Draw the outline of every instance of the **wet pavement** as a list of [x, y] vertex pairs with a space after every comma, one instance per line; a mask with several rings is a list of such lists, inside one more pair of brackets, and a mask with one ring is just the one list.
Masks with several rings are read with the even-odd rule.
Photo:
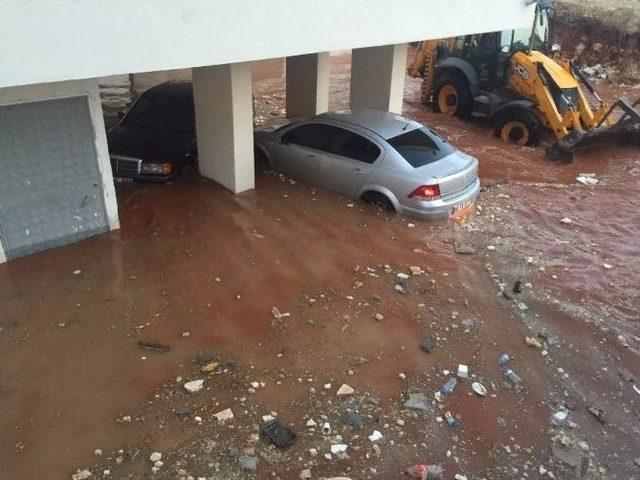
[[[639, 372], [640, 221], [637, 194], [640, 183], [640, 158], [636, 150], [612, 146], [579, 153], [571, 166], [550, 162], [539, 149], [509, 146], [493, 137], [489, 126], [436, 115], [419, 103], [419, 81], [407, 78], [405, 114], [429, 124], [462, 149], [478, 157], [484, 188], [472, 216], [455, 222], [429, 223], [384, 214], [341, 196], [267, 172], [257, 175], [256, 190], [235, 196], [210, 181], [192, 174], [169, 185], [117, 184], [122, 230], [0, 265], [0, 305], [2, 362], [3, 478], [66, 478], [78, 468], [90, 468], [99, 478], [107, 467], [111, 478], [297, 478], [303, 468], [311, 468], [314, 477], [397, 478], [401, 468], [418, 463], [442, 464], [447, 480], [459, 473], [472, 478], [552, 478], [640, 478], [634, 458], [640, 456], [638, 394], [619, 376], [620, 368]], [[261, 439], [256, 445], [246, 439], [272, 410], [292, 425], [299, 437], [291, 448], [280, 453]], [[257, 116], [281, 110], [284, 86], [278, 77], [256, 80]], [[349, 54], [332, 56], [331, 107], [347, 106]], [[192, 360], [197, 353], [212, 348], [217, 359], [234, 358], [239, 366], [205, 376]], [[433, 395], [459, 363], [468, 364], [474, 379], [459, 382], [453, 395], [438, 403]], [[514, 354], [513, 367], [524, 380], [523, 390], [506, 384], [495, 360], [502, 351]], [[257, 474], [242, 472], [227, 450], [235, 446], [259, 457]], [[340, 425], [340, 413], [357, 404], [366, 422], [364, 431]], [[429, 411], [415, 413], [402, 407], [408, 393], [419, 391], [426, 394]], [[337, 433], [350, 446], [348, 459], [324, 458]], [[552, 448], [575, 453], [577, 441], [584, 441], [577, 469], [559, 461]], [[320, 423], [323, 414], [334, 427], [334, 435], [327, 437], [304, 426], [310, 416]], [[571, 426], [553, 427], [548, 418], [562, 404], [571, 410]], [[171, 345], [168, 353], [148, 351], [135, 346], [140, 339]], [[205, 377], [205, 391], [187, 395], [183, 382]], [[154, 475], [148, 457], [152, 451], [164, 452], [165, 465]], [[446, 409], [461, 416], [459, 425], [449, 428], [438, 421]], [[574, 178], [581, 172], [595, 173], [600, 182], [594, 186], [579, 185]], [[221, 426], [212, 415], [230, 406], [237, 418]], [[472, 394], [468, 384], [480, 380], [490, 392], [484, 399]], [[406, 296], [394, 290], [398, 273], [408, 273]], [[367, 438], [375, 428], [385, 435], [377, 453]], [[439, 346], [429, 355], [419, 349], [426, 336], [436, 339]], [[356, 390], [347, 400], [334, 395], [342, 382]], [[591, 405], [603, 409], [607, 423], [602, 425], [588, 410]], [[454, 242], [474, 247], [471, 255], [455, 254]], [[526, 283], [522, 295], [510, 293], [519, 277]], [[542, 348], [526, 347], [524, 336], [537, 338]], [[186, 420], [175, 417], [171, 410], [187, 408]], [[274, 306], [291, 316], [273, 318]], [[367, 400], [368, 394], [380, 398], [377, 406]], [[254, 390], [251, 381], [266, 383]], [[423, 269], [413, 276], [410, 266]]]

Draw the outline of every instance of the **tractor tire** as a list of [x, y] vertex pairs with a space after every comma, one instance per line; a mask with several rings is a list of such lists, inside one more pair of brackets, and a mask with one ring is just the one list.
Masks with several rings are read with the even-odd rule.
[[473, 106], [473, 98], [468, 81], [459, 73], [450, 71], [444, 71], [436, 81], [433, 98], [433, 108], [435, 112], [449, 115], [453, 115], [465, 119], [470, 117]]
[[536, 114], [531, 111], [523, 109], [514, 109], [498, 114], [494, 120], [495, 135], [505, 141], [517, 144], [523, 146], [538, 146], [543, 133], [544, 128], [542, 123]]

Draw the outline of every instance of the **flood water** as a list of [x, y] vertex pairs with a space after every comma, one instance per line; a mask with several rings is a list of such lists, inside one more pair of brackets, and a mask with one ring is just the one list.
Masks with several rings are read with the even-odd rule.
[[[493, 137], [489, 126], [434, 114], [419, 102], [419, 81], [407, 77], [404, 114], [430, 125], [463, 150], [478, 157], [485, 190], [479, 200], [481, 210], [463, 223], [427, 223], [385, 215], [330, 192], [263, 172], [257, 176], [256, 190], [235, 196], [210, 181], [192, 174], [169, 185], [117, 184], [121, 230], [0, 265], [0, 300], [2, 352], [2, 478], [68, 478], [71, 472], [96, 462], [95, 448], [110, 452], [135, 444], [148, 458], [148, 451], [172, 449], [195, 434], [178, 422], [162, 424], [160, 410], [146, 411], [146, 421], [127, 426], [115, 421], [123, 415], [134, 415], [156, 400], [153, 392], [178, 375], [189, 375], [195, 353], [208, 348], [235, 358], [272, 382], [256, 401], [262, 410], [285, 412], [300, 425], [308, 394], [294, 379], [311, 377], [319, 391], [328, 380], [371, 391], [380, 397], [382, 409], [396, 404], [408, 388], [397, 374], [418, 378], [433, 391], [442, 380], [441, 371], [464, 360], [483, 375], [485, 385], [500, 384], [494, 358], [503, 351], [517, 352], [519, 371], [528, 381], [526, 397], [499, 393], [481, 401], [461, 394], [448, 407], [464, 415], [459, 442], [433, 422], [406, 432], [415, 447], [403, 448], [377, 466], [383, 478], [390, 478], [405, 465], [428, 460], [443, 462], [451, 471], [462, 466], [470, 472], [495, 472], [488, 478], [512, 478], [493, 469], [497, 464], [516, 468], [523, 457], [506, 459], [496, 453], [511, 437], [537, 455], [547, 454], [548, 392], [579, 391], [579, 406], [598, 399], [611, 415], [624, 415], [638, 403], [631, 390], [618, 391], [616, 369], [621, 365], [638, 372], [640, 261], [640, 222], [637, 193], [640, 187], [640, 158], [636, 150], [610, 146], [579, 153], [571, 166], [550, 162], [540, 149], [510, 146]], [[606, 437], [584, 410], [575, 416], [601, 464], [624, 476], [633, 468], [628, 458], [637, 452], [637, 426], [614, 420]], [[282, 60], [264, 63], [253, 72], [257, 115], [277, 117], [284, 105]], [[496, 280], [487, 273], [487, 265], [508, 282], [522, 276], [533, 284], [533, 293], [524, 295], [531, 311], [524, 324], [509, 303], [497, 296]], [[344, 52], [331, 56], [331, 107], [348, 106], [350, 55]], [[383, 273], [385, 263], [402, 272], [417, 264], [429, 272], [408, 296], [399, 296]], [[104, 113], [111, 118], [132, 96], [128, 76], [103, 80]], [[561, 340], [548, 358], [522, 346], [522, 338], [536, 322], [541, 322]], [[416, 346], [425, 334], [436, 336], [444, 347], [428, 358]], [[157, 355], [134, 346], [140, 338], [170, 344], [171, 352]], [[143, 460], [123, 468], [121, 474], [143, 479], [151, 476]], [[479, 254], [465, 257], [452, 253], [456, 238], [474, 244]], [[575, 177], [581, 172], [595, 173], [600, 182], [595, 188], [577, 184]], [[462, 335], [457, 324], [462, 317], [474, 318], [478, 327], [471, 335]], [[285, 325], [273, 323], [271, 308], [293, 313]], [[243, 395], [243, 390], [216, 392], [219, 402]], [[298, 478], [282, 464], [273, 468], [281, 478]], [[557, 379], [559, 365], [572, 375], [570, 381]], [[275, 387], [276, 372], [284, 372], [285, 387]], [[361, 355], [371, 361], [357, 368], [351, 360]], [[338, 474], [336, 463], [325, 463], [323, 472]], [[623, 348], [615, 338], [624, 334], [631, 348]], [[309, 446], [303, 438], [291, 461]], [[457, 463], [445, 455], [452, 447], [460, 457]], [[384, 314], [383, 323], [371, 320], [376, 310]], [[498, 245], [494, 256], [486, 252], [487, 243]], [[201, 404], [204, 412], [216, 411], [217, 405]]]

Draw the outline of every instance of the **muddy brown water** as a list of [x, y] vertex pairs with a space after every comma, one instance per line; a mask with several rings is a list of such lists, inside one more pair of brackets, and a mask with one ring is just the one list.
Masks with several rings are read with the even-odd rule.
[[[62, 478], [94, 461], [93, 449], [113, 450], [133, 442], [147, 451], [170, 449], [194, 434], [174, 425], [159, 431], [153, 421], [130, 429], [115, 422], [117, 417], [138, 411], [160, 385], [189, 371], [194, 353], [211, 347], [268, 376], [276, 367], [314, 378], [314, 385], [345, 382], [380, 396], [383, 409], [399, 402], [406, 388], [398, 373], [414, 378], [429, 372], [428, 393], [444, 381], [441, 371], [465, 360], [487, 385], [501, 383], [494, 359], [503, 351], [518, 352], [518, 372], [528, 380], [527, 397], [497, 391], [496, 397], [481, 400], [461, 393], [447, 406], [464, 417], [457, 431], [467, 449], [461, 464], [468, 472], [492, 471], [500, 445], [514, 436], [522, 447], [544, 453], [549, 409], [547, 392], [562, 390], [554, 379], [554, 367], [534, 350], [521, 347], [526, 330], [510, 303], [497, 298], [495, 284], [484, 268], [485, 256], [454, 256], [450, 241], [464, 232], [464, 223], [423, 223], [397, 217], [389, 218], [339, 195], [264, 173], [257, 177], [256, 190], [235, 196], [210, 181], [191, 175], [170, 185], [117, 184], [122, 227], [119, 231], [0, 265], [0, 315], [2, 330], [2, 478]], [[637, 151], [614, 146], [581, 153], [571, 166], [547, 161], [540, 150], [509, 146], [492, 137], [489, 127], [435, 114], [419, 103], [419, 81], [407, 79], [405, 113], [434, 127], [462, 149], [479, 157], [481, 178], [488, 184], [505, 184], [499, 190], [513, 199], [502, 220], [524, 228], [504, 231], [499, 224], [488, 235], [501, 235], [514, 246], [495, 267], [509, 281], [525, 273], [535, 287], [567, 304], [579, 304], [613, 330], [609, 334], [583, 320], [579, 314], [527, 297], [534, 319], [544, 319], [556, 334], [572, 340], [555, 354], [589, 400], [601, 402], [616, 415], [621, 401], [635, 406], [634, 392], [616, 393], [615, 372], [620, 363], [635, 372], [640, 368], [635, 350], [622, 348], [615, 339], [619, 331], [631, 340], [638, 335], [640, 222], [638, 216], [639, 159]], [[382, 478], [390, 478], [403, 466], [420, 461], [443, 463], [451, 473], [461, 466], [446, 457], [454, 432], [406, 428], [417, 445], [426, 440], [428, 448], [407, 448], [379, 466]], [[426, 299], [418, 291], [401, 298], [382, 280], [366, 279], [362, 288], [354, 288], [357, 267], [386, 265], [405, 270], [412, 264], [428, 268], [438, 288]], [[599, 439], [599, 426], [582, 414], [580, 422], [592, 443], [602, 447], [609, 467], [626, 473], [635, 443], [625, 444], [638, 428], [619, 421], [610, 439]], [[255, 400], [298, 421], [303, 413], [290, 406], [291, 401], [306, 396], [306, 389], [293, 384], [286, 389], [271, 385]], [[335, 108], [347, 106], [349, 55], [332, 56], [331, 104]], [[281, 73], [257, 82], [256, 96], [269, 95], [265, 113], [282, 106]], [[475, 336], [464, 336], [451, 326], [453, 311], [477, 320]], [[439, 334], [442, 348], [427, 358], [416, 346], [425, 333]], [[159, 355], [134, 346], [140, 338], [171, 344], [171, 352]], [[271, 307], [294, 313], [285, 328], [273, 332]], [[603, 183], [595, 188], [574, 185], [577, 173], [595, 172]], [[300, 306], [302, 296], [325, 293], [330, 301], [309, 310]], [[549, 260], [545, 274], [522, 265], [528, 254]], [[348, 377], [348, 359], [358, 355], [371, 359]], [[143, 465], [133, 465], [134, 479], [149, 475]], [[336, 464], [322, 464], [320, 471], [338, 474]], [[382, 323], [371, 320], [378, 309], [386, 317]], [[356, 308], [347, 296], [370, 303]], [[568, 228], [558, 220], [566, 216], [575, 220]], [[496, 199], [488, 191], [480, 206]], [[626, 454], [617, 466], [613, 452]], [[383, 300], [379, 307], [372, 304], [374, 294]], [[295, 478], [294, 473], [279, 472], [283, 478]], [[603, 262], [615, 267], [604, 271]]]

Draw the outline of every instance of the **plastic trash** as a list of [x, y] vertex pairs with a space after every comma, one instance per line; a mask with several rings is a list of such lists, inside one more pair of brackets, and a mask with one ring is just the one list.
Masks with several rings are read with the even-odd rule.
[[455, 377], [451, 377], [445, 382], [441, 388], [440, 392], [444, 395], [448, 395], [452, 394], [454, 390], [457, 383], [457, 379]]
[[552, 415], [550, 420], [553, 425], [557, 426], [561, 426], [566, 424], [568, 420], [570, 415], [568, 411], [563, 410], [559, 410], [555, 412]]
[[406, 468], [402, 470], [402, 474], [409, 477], [417, 479], [421, 479], [421, 480], [426, 478], [426, 474], [427, 466], [426, 464], [420, 464], [410, 467]]
[[513, 356], [507, 353], [504, 353], [499, 356], [497, 361], [498, 365], [502, 365], [509, 362], [513, 360]]
[[473, 382], [471, 386], [472, 390], [478, 395], [483, 397], [487, 395], [487, 391], [486, 387], [479, 382]]
[[519, 377], [515, 371], [511, 369], [507, 368], [503, 370], [503, 374], [506, 379], [507, 379], [512, 383], [516, 385], [522, 384], [523, 381], [521, 377]]
[[468, 366], [463, 364], [459, 364], [458, 367], [457, 375], [459, 378], [466, 379], [469, 377], [469, 368]]
[[521, 279], [518, 279], [514, 284], [513, 288], [513, 292], [517, 294], [521, 294], [523, 291], [523, 283]]
[[454, 426], [457, 424], [457, 420], [456, 419], [450, 411], [445, 411], [444, 414], [444, 418], [446, 422], [449, 426]]
[[270, 441], [279, 448], [285, 448], [290, 446], [296, 438], [296, 434], [278, 419], [274, 419], [264, 424], [262, 428], [262, 433], [267, 436]]

